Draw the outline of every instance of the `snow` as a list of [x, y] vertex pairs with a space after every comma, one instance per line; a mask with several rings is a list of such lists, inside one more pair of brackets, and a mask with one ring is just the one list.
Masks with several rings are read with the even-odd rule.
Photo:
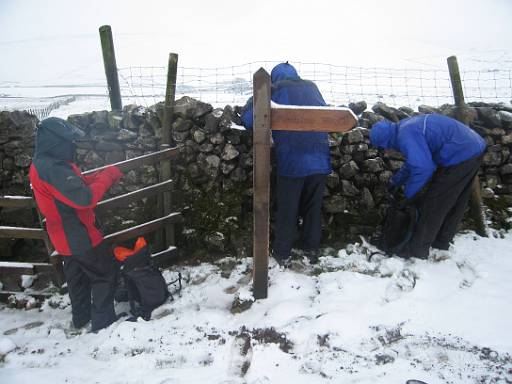
[[28, 200], [26, 199], [32, 200], [32, 197], [26, 196], [17, 196], [3, 195], [2, 197], [6, 199], [13, 200]]
[[[5, 267], [12, 268], [29, 268], [33, 267], [33, 264], [32, 263], [20, 262], [4, 262], [0, 261], [0, 268], [7, 268]], [[13, 227], [7, 227], [3, 226], [3, 228], [15, 228]]]
[[21, 286], [25, 289], [30, 288], [33, 284], [37, 277], [36, 275], [21, 275]]
[[[318, 266], [311, 266], [305, 261], [295, 260], [291, 269], [285, 270], [270, 260], [268, 299], [254, 301], [251, 292], [251, 259], [236, 260], [228, 257], [217, 263], [178, 267], [164, 273], [167, 281], [173, 280], [178, 270], [184, 275], [184, 286], [181, 294], [154, 311], [152, 321], [125, 322], [121, 320], [96, 334], [70, 328], [69, 297], [56, 295], [44, 303], [41, 309], [21, 310], [0, 307], [0, 354], [6, 355], [0, 365], [0, 383], [27, 383], [37, 377], [39, 383], [247, 383], [403, 383], [412, 377], [430, 383], [504, 383], [512, 378], [512, 340], [510, 333], [512, 278], [512, 233], [502, 234], [494, 232], [490, 238], [481, 238], [471, 233], [458, 235], [453, 249], [426, 260], [406, 260], [382, 257], [364, 243], [356, 243], [338, 251], [326, 248]], [[118, 303], [117, 312], [127, 310], [126, 303]]]
[[340, 111], [344, 111], [348, 113], [357, 121], [357, 117], [350, 108], [343, 107], [325, 106], [305, 106], [289, 105], [285, 105], [277, 103], [273, 101], [271, 101], [271, 108], [276, 109], [296, 109], [305, 110], [309, 109], [314, 110]]

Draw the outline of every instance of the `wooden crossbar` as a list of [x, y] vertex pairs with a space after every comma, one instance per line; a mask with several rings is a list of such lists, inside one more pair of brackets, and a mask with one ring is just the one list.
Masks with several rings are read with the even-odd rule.
[[33, 263], [19, 262], [0, 262], [0, 275], [12, 274], [19, 275], [35, 275], [35, 270]]
[[168, 215], [133, 227], [107, 235], [104, 239], [112, 243], [117, 243], [125, 241], [133, 238], [138, 236], [142, 236], [146, 234], [162, 228], [165, 225], [169, 223], [175, 223], [181, 221], [182, 219], [181, 213], [175, 212]]
[[175, 156], [179, 153], [179, 147], [173, 147], [141, 156], [131, 159], [126, 160], [113, 164], [100, 167], [90, 170], [82, 172], [82, 174], [86, 175], [94, 173], [102, 170], [106, 168], [111, 166], [115, 166], [119, 168], [121, 172], [125, 173], [132, 170], [140, 168], [144, 166], [152, 165], [158, 163], [162, 161], [168, 160]]
[[37, 239], [44, 240], [46, 236], [44, 229], [32, 228], [20, 227], [0, 226], [0, 238], [20, 238]]
[[160, 267], [164, 267], [170, 265], [170, 262], [176, 258], [178, 256], [177, 247], [173, 246], [169, 246], [168, 248], [164, 250], [157, 253], [151, 254], [151, 258], [156, 265]]
[[0, 263], [0, 275], [4, 274], [27, 275], [33, 275], [39, 273], [53, 273], [53, 268], [52, 264], [48, 263], [42, 263], [38, 262], [34, 263], [26, 262], [17, 262], [5, 261]]
[[162, 192], [171, 190], [174, 180], [168, 180], [163, 182], [159, 183], [131, 192], [118, 196], [108, 199], [99, 202], [95, 209], [96, 213], [102, 213], [110, 209], [126, 206], [128, 204], [139, 200], [145, 197], [148, 197]]
[[35, 206], [33, 197], [28, 196], [0, 196], [0, 207], [13, 208], [31, 208]]

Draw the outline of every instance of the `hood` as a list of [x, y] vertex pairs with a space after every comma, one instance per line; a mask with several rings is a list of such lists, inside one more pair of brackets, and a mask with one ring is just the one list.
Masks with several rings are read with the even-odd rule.
[[76, 147], [74, 141], [85, 136], [84, 132], [74, 125], [62, 119], [54, 117], [51, 117], [41, 121], [37, 124], [35, 156], [46, 155], [58, 159], [70, 161], [74, 158]]
[[295, 68], [291, 64], [287, 63], [282, 63], [277, 65], [272, 69], [271, 74], [271, 82], [274, 83], [278, 81], [285, 80], [299, 80], [300, 78]]
[[397, 135], [397, 130], [398, 128], [397, 124], [387, 120], [383, 120], [373, 125], [370, 132], [370, 141], [372, 145], [379, 148], [388, 149], [396, 149], [395, 147]]

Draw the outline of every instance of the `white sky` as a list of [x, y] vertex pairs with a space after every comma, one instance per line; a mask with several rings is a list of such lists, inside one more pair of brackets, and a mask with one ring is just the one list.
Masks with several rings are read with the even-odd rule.
[[228, 0], [205, 1], [191, 0], [184, 1], [156, 0], [135, 1], [75, 0], [0, 0], [0, 82], [42, 83], [47, 84], [63, 83], [67, 84], [103, 80], [104, 76], [98, 29], [103, 24], [112, 25], [118, 67], [143, 65], [166, 66], [169, 52], [179, 53], [179, 65], [189, 67], [210, 67], [241, 64], [261, 60], [283, 60], [363, 66], [419, 68], [425, 66], [445, 69], [446, 57], [456, 53], [461, 67], [512, 67], [512, 1], [508, 0], [354, 0], [346, 1], [260, 0], [256, 1]]

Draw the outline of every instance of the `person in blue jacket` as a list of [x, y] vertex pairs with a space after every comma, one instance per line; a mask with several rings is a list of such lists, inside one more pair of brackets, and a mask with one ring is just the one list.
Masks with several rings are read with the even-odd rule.
[[372, 125], [370, 136], [371, 144], [380, 148], [397, 150], [405, 156], [405, 162], [401, 169], [390, 179], [388, 190], [393, 193], [403, 186], [406, 200], [401, 205], [413, 204], [418, 208], [419, 218], [409, 243], [401, 256], [410, 257], [427, 258], [431, 247], [447, 251], [461, 220], [470, 195], [472, 181], [477, 174], [486, 145], [485, 141], [469, 127], [449, 117], [437, 114], [426, 114], [404, 119], [397, 123], [384, 120]]
[[[297, 229], [299, 216], [303, 218], [302, 229], [302, 247], [306, 252], [311, 262], [316, 262], [317, 258], [316, 252], [319, 248], [321, 237], [321, 209], [323, 198], [326, 175], [331, 172], [328, 133], [310, 132], [272, 131], [272, 137], [275, 145], [277, 174], [276, 183], [276, 200], [275, 233], [272, 252], [275, 259], [282, 265], [289, 266], [291, 249], [297, 237]], [[311, 106], [327, 106], [319, 90], [313, 82], [301, 79], [293, 66], [287, 62], [276, 65], [271, 72], [271, 99], [276, 103], [286, 105]], [[253, 103], [251, 97], [241, 112], [241, 122], [248, 129], [253, 129]]]

